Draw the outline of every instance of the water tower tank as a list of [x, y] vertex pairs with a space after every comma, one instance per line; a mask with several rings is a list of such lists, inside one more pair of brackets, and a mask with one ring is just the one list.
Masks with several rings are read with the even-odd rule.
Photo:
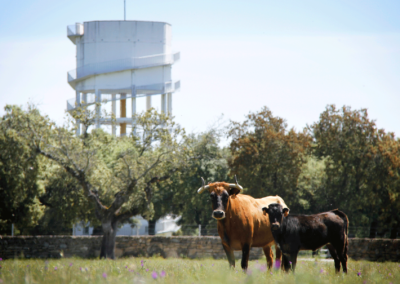
[[[172, 93], [179, 89], [180, 81], [172, 81], [171, 74], [171, 65], [179, 59], [180, 54], [171, 52], [171, 25], [163, 22], [137, 21], [93, 21], [82, 24], [78, 23], [67, 28], [67, 34], [69, 38], [76, 46], [76, 68], [68, 73], [68, 83], [76, 92], [76, 98], [67, 101], [67, 110], [72, 111], [78, 106], [86, 107], [99, 102], [111, 102], [111, 111], [115, 116], [118, 102], [120, 109], [120, 116], [116, 118], [116, 124], [120, 126], [120, 135], [126, 135], [126, 125], [134, 123], [132, 117], [136, 112], [136, 98], [141, 97], [146, 97], [146, 107], [151, 108], [151, 97], [155, 95], [161, 95], [161, 111], [172, 113]], [[96, 120], [96, 127], [105, 124], [112, 125], [112, 133], [116, 135], [116, 126], [109, 117]], [[131, 100], [132, 108], [132, 114], [127, 116], [126, 111], [127, 98]], [[77, 134], [81, 133], [79, 122], [77, 121], [78, 127]], [[96, 111], [100, 114], [102, 108], [98, 106]]]

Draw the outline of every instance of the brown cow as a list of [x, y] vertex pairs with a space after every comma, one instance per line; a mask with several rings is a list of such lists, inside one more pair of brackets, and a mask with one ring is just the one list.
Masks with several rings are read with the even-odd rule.
[[[272, 235], [269, 220], [263, 215], [262, 208], [267, 206], [272, 203], [280, 203], [284, 208], [288, 208], [282, 198], [278, 196], [272, 196], [256, 199], [247, 195], [239, 194], [242, 188], [236, 181], [236, 185], [223, 182], [217, 182], [207, 185], [204, 184], [204, 180], [202, 177], [203, 186], [198, 191], [199, 194], [207, 190], [210, 194], [213, 212], [212, 217], [218, 221], [218, 232], [220, 237], [230, 265], [235, 267], [234, 250], [242, 250], [242, 260], [241, 265], [242, 269], [246, 270], [248, 266], [249, 253], [251, 247], [262, 247], [267, 259], [268, 268], [271, 268], [273, 263], [273, 254], [271, 247], [274, 243], [274, 239]], [[281, 251], [276, 247], [276, 259], [280, 261], [281, 257]]]

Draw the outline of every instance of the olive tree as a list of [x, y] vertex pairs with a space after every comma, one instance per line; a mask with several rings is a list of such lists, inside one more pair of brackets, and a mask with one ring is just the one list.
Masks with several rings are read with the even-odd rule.
[[23, 128], [18, 133], [36, 153], [55, 162], [79, 183], [79, 188], [95, 207], [95, 214], [103, 229], [103, 239], [101, 247], [100, 257], [115, 259], [114, 253], [115, 241], [118, 225], [133, 216], [141, 214], [150, 219], [154, 211], [152, 206], [153, 184], [167, 180], [174, 172], [184, 169], [189, 151], [184, 147], [187, 142], [187, 138], [183, 129], [174, 123], [171, 117], [158, 113], [153, 109], [135, 117], [136, 124], [129, 137], [114, 137], [99, 129], [88, 132], [90, 124], [93, 120], [92, 113], [82, 109], [74, 114], [87, 123], [81, 136], [75, 136], [74, 125], [70, 123], [61, 127], [52, 122], [49, 118], [37, 115], [38, 110], [31, 105], [27, 111], [13, 112], [11, 107], [8, 114]]

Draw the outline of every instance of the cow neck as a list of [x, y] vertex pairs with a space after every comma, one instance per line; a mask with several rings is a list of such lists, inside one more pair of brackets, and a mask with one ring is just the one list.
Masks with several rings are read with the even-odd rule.
[[224, 229], [225, 232], [229, 232], [231, 227], [232, 217], [234, 217], [235, 213], [236, 212], [232, 212], [232, 196], [230, 196], [227, 203], [225, 211], [225, 217], [224, 219], [219, 221], [223, 225]]
[[286, 217], [283, 217], [282, 220], [280, 227], [277, 231], [272, 231], [273, 236], [277, 243], [281, 243], [280, 242], [282, 239], [283, 233], [286, 229]]

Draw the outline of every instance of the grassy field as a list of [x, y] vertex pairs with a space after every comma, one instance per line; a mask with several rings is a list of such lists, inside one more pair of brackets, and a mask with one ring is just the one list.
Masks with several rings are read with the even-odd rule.
[[[327, 262], [319, 260], [308, 261], [299, 259], [295, 275], [283, 273], [279, 270], [266, 270], [265, 260], [249, 261], [249, 269], [247, 273], [242, 272], [240, 268], [230, 269], [226, 260], [200, 259], [195, 260], [185, 259], [139, 258], [120, 259], [115, 261], [107, 260], [87, 260], [72, 258], [55, 260], [0, 260], [0, 283], [124, 283], [205, 283], [209, 284], [216, 283], [296, 283], [400, 283], [400, 265], [396, 263], [379, 263], [363, 261], [349, 261], [348, 267], [349, 271], [348, 275], [335, 274], [333, 262]], [[240, 265], [240, 261], [236, 261], [236, 265]]]

